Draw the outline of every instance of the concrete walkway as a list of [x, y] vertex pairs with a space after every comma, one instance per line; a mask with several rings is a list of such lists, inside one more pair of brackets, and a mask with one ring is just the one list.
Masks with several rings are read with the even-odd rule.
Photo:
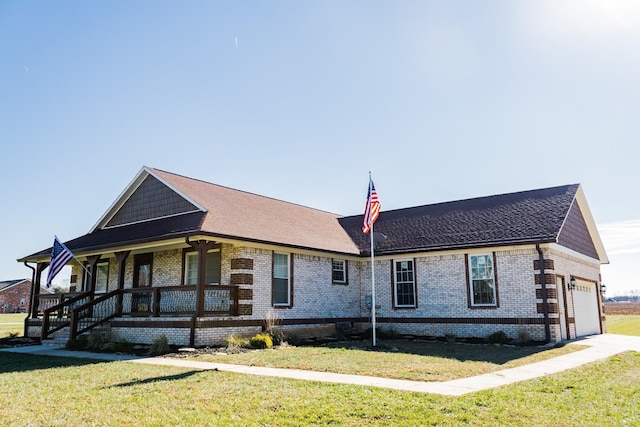
[[640, 337], [606, 334], [590, 336], [568, 344], [588, 345], [589, 348], [540, 362], [477, 376], [444, 382], [426, 382], [390, 379], [374, 377], [299, 370], [236, 365], [161, 357], [139, 357], [124, 355], [71, 351], [47, 345], [31, 346], [0, 349], [0, 351], [40, 355], [83, 358], [107, 361], [125, 361], [134, 363], [182, 367], [203, 370], [215, 370], [254, 375], [286, 378], [333, 383], [350, 384], [385, 388], [398, 390], [454, 396], [458, 396], [548, 375], [607, 358], [629, 350], [640, 352]]

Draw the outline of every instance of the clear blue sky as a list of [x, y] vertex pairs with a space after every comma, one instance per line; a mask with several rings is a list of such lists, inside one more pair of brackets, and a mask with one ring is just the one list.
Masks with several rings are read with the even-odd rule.
[[0, 201], [0, 280], [30, 277], [30, 270], [14, 260], [51, 245], [54, 233], [65, 241], [87, 233], [144, 164], [236, 188], [347, 215], [362, 213], [368, 170], [372, 172], [384, 210], [430, 203], [581, 182], [613, 263], [602, 270], [611, 295], [626, 289], [639, 289], [635, 262], [640, 255], [639, 136], [640, 124], [640, 3], [633, 1], [314, 1], [190, 1], [30, 2], [7, 0], [0, 2]]

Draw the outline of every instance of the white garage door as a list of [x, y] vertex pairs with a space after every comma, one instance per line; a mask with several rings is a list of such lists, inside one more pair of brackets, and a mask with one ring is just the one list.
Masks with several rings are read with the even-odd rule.
[[578, 337], [587, 335], [600, 333], [600, 318], [597, 299], [598, 295], [596, 283], [578, 279], [573, 294], [576, 333]]

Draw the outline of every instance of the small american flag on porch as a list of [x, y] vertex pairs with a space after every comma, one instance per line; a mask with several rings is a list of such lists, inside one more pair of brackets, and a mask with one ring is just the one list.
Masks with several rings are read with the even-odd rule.
[[66, 263], [74, 257], [73, 253], [54, 235], [54, 241], [51, 254], [51, 259], [46, 283], [46, 287], [49, 288], [53, 279], [60, 271], [66, 264]]

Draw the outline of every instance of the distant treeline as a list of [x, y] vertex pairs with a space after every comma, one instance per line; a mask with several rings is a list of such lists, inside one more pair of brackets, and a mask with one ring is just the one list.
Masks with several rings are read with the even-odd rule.
[[607, 297], [607, 301], [613, 302], [630, 301], [640, 301], [640, 291], [636, 290], [632, 291], [631, 290], [628, 294], [622, 295], [618, 295], [608, 298]]

